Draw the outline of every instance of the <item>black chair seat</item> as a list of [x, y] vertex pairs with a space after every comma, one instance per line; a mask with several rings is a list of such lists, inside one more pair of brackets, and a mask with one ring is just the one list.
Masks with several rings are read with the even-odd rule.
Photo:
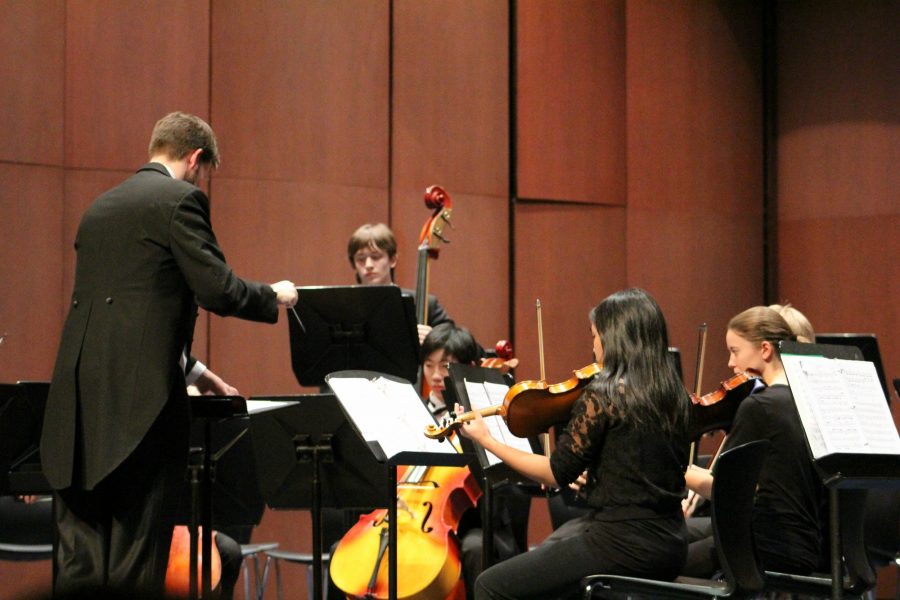
[[643, 594], [650, 598], [675, 598], [679, 599], [690, 597], [703, 598], [728, 597], [731, 592], [726, 582], [687, 577], [679, 577], [670, 582], [620, 576], [604, 575], [588, 576], [582, 580], [582, 585], [588, 594], [593, 594], [595, 586], [605, 590], [614, 591], [627, 588], [629, 594], [634, 594], [639, 596]]
[[722, 570], [724, 581], [681, 577], [672, 582], [611, 575], [594, 575], [581, 579], [584, 600], [592, 598], [595, 590], [606, 591], [617, 597], [625, 594], [655, 598], [751, 598], [761, 594], [765, 584], [763, 572], [756, 556], [752, 533], [751, 518], [756, 485], [769, 445], [768, 440], [758, 440], [728, 450], [720, 454], [714, 469], [711, 510], [713, 533]]

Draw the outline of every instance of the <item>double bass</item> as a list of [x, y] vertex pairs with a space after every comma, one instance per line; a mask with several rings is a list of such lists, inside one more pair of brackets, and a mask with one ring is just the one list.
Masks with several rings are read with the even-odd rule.
[[[464, 589], [460, 577], [462, 569], [459, 546], [455, 533], [462, 515], [475, 506], [482, 492], [468, 467], [422, 466], [408, 466], [398, 484], [397, 505], [397, 597], [403, 599], [442, 600], [446, 598], [464, 598]], [[388, 509], [378, 509], [362, 517], [339, 542], [332, 556], [330, 567], [332, 581], [344, 593], [353, 598], [381, 599], [389, 596], [388, 550], [389, 536]], [[444, 225], [449, 224], [451, 201], [449, 195], [439, 186], [431, 186], [425, 192], [425, 204], [434, 211], [423, 227], [420, 239], [416, 295], [418, 324], [427, 325], [429, 260], [437, 257], [437, 243], [447, 241], [442, 234]]]

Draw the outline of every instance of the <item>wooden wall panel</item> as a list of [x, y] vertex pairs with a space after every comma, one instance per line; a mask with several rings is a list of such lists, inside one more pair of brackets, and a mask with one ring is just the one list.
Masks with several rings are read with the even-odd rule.
[[63, 117], [64, 21], [65, 9], [62, 0], [42, 0], [31, 2], [22, 2], [18, 0], [1, 0], [0, 5], [0, 76], [0, 97], [3, 109], [0, 113], [0, 131], [4, 132], [4, 142], [0, 147], [0, 161], [61, 166], [63, 158]]
[[131, 0], [112, 2], [101, 0], [73, 0], [66, 3], [65, 156], [67, 168], [107, 168], [131, 170], [146, 162], [148, 145], [153, 126], [160, 117], [174, 110], [189, 112], [208, 120], [209, 93], [209, 2], [205, 0], [165, 0], [154, 3]]
[[[224, 176], [314, 182], [374, 188], [387, 188], [388, 134], [388, 4], [363, 0], [343, 0], [335, 2], [271, 2], [262, 4], [237, 1], [216, 2], [213, 6], [212, 71], [212, 119], [222, 142], [224, 160], [220, 172]], [[349, 221], [346, 236], [353, 232]]]
[[[452, 221], [454, 229], [444, 230], [450, 244], [441, 244], [439, 258], [430, 262], [430, 293], [435, 294], [457, 325], [467, 327], [479, 343], [491, 350], [499, 339], [509, 339], [512, 335], [509, 326], [509, 244], [508, 201], [504, 198], [455, 194], [449, 190], [453, 203]], [[397, 283], [405, 288], [416, 289], [417, 245], [422, 226], [432, 213], [421, 200], [423, 190], [404, 195], [403, 202], [395, 201], [392, 206], [393, 228], [398, 240], [400, 258], [396, 272]]]
[[[396, 0], [394, 4], [392, 130], [392, 185], [397, 191], [420, 190], [432, 184], [442, 185], [451, 193], [479, 196], [509, 197], [508, 81], [508, 3], [485, 0], [462, 0], [454, 3], [416, 0]], [[405, 196], [395, 194], [391, 201], [404, 201]]]
[[518, 203], [515, 210], [515, 344], [520, 363], [517, 373], [517, 379], [540, 379], [535, 300], [541, 299], [546, 373], [547, 381], [556, 382], [569, 378], [574, 370], [592, 363], [592, 341], [588, 313], [600, 300], [625, 286], [625, 209], [620, 207], [575, 206], [544, 203], [527, 204]]
[[3, 289], [0, 299], [0, 334], [5, 336], [0, 349], [0, 382], [13, 382], [17, 380], [49, 380], [55, 360], [62, 320], [62, 271], [60, 241], [62, 233], [63, 170], [58, 167], [42, 167], [0, 163], [0, 257], [0, 279]]
[[762, 168], [761, 11], [751, 3], [677, 3], [642, 1], [627, 4], [628, 249], [628, 284], [646, 288], [655, 296], [666, 314], [671, 343], [681, 349], [686, 373], [695, 367], [697, 328], [703, 321], [709, 324], [708, 382], [713, 383], [728, 375], [724, 338], [726, 322], [740, 310], [763, 302], [763, 172]]
[[900, 6], [895, 3], [862, 2], [851, 5], [838, 2], [802, 2], [779, 6], [778, 51], [778, 139], [779, 293], [807, 314], [817, 331], [871, 332], [877, 335], [887, 378], [900, 377], [900, 343], [896, 336], [900, 322], [897, 300], [900, 291], [897, 243], [900, 220], [900, 82], [895, 74], [900, 70], [900, 43], [894, 27], [900, 20]]
[[601, 2], [581, 0], [562, 3], [549, 0], [524, 0], [517, 3], [516, 125], [517, 147], [517, 196], [523, 198], [583, 201], [625, 205], [625, 3], [620, 0]]
[[[350, 234], [349, 224], [386, 219], [387, 196], [373, 191], [360, 195], [359, 190], [335, 186], [220, 178], [214, 182], [213, 209], [213, 225], [226, 257], [239, 276], [268, 283], [288, 278], [298, 285], [332, 285], [353, 283], [353, 274], [346, 257], [346, 244]], [[210, 326], [210, 366], [245, 395], [299, 393], [300, 389], [291, 369], [286, 316], [282, 311], [277, 325], [270, 326], [232, 318], [213, 317]]]
[[508, 110], [509, 26], [508, 4], [481, 0], [454, 2], [394, 2], [393, 62], [391, 225], [398, 237], [401, 259], [397, 272], [398, 284], [415, 289], [416, 249], [422, 225], [430, 215], [422, 200], [426, 186], [436, 184], [444, 187], [453, 200], [455, 229], [446, 232], [451, 243], [442, 247], [439, 260], [432, 264], [430, 293], [435, 293], [458, 325], [468, 327], [479, 342], [491, 348], [499, 338], [509, 339], [509, 255], [508, 216], [509, 178], [509, 114]]

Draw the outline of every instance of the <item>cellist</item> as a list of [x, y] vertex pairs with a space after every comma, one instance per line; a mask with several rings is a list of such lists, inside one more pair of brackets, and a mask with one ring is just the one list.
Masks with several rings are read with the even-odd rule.
[[[443, 394], [451, 363], [476, 365], [479, 355], [479, 348], [468, 330], [444, 323], [434, 327], [426, 337], [422, 345], [421, 352], [424, 379], [430, 385], [430, 393], [425, 402], [437, 421], [447, 415], [448, 411]], [[493, 497], [493, 517], [494, 554], [492, 562], [505, 560], [525, 550], [530, 502], [530, 497], [513, 484], [495, 487]], [[465, 513], [458, 526], [457, 533], [460, 543], [462, 573], [467, 598], [473, 598], [475, 580], [482, 570], [483, 531], [480, 516], [483, 497], [479, 499], [478, 510], [470, 510]]]
[[591, 513], [566, 522], [536, 549], [514, 557], [483, 572], [476, 582], [475, 598], [544, 598], [577, 594], [580, 579], [588, 574], [607, 573], [670, 579], [679, 574], [687, 553], [687, 538], [681, 507], [688, 453], [689, 398], [667, 354], [668, 342], [664, 316], [654, 299], [642, 289], [629, 289], [612, 294], [597, 305], [590, 314], [595, 359], [604, 367], [574, 404], [570, 419], [550, 457], [523, 453], [494, 439], [480, 416], [462, 426], [461, 432], [526, 476], [554, 488], [572, 483], [587, 469], [589, 477], [584, 489]]

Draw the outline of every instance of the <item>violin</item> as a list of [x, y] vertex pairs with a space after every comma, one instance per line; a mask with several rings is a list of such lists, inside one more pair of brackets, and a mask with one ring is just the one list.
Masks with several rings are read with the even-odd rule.
[[426, 437], [443, 440], [452, 432], [460, 428], [464, 423], [475, 419], [477, 413], [483, 417], [499, 415], [504, 419], [510, 432], [517, 437], [530, 437], [546, 431], [554, 424], [567, 421], [574, 403], [591, 380], [603, 368], [597, 362], [572, 372], [572, 377], [560, 383], [549, 384], [543, 380], [533, 381], [527, 380], [514, 384], [505, 395], [503, 403], [476, 411], [469, 411], [438, 425], [428, 425], [425, 430]]
[[[460, 550], [454, 533], [464, 512], [475, 506], [482, 492], [475, 478], [467, 467], [433, 467], [414, 466], [407, 469], [398, 487], [397, 558], [398, 573], [404, 573], [398, 582], [397, 597], [401, 599], [442, 599], [464, 593], [461, 571]], [[388, 510], [380, 509], [363, 516], [339, 542], [331, 558], [330, 571], [332, 582], [351, 598], [383, 599], [388, 597], [388, 567], [387, 552], [389, 537]]]
[[720, 383], [716, 390], [701, 396], [691, 394], [692, 405], [691, 410], [691, 416], [690, 439], [697, 439], [705, 432], [721, 429], [729, 429], [740, 402], [752, 393], [760, 379], [760, 375], [753, 371], [746, 371], [737, 374]]
[[[174, 526], [165, 580], [165, 591], [166, 597], [179, 598], [188, 598], [190, 594], [190, 533], [188, 527], [183, 525]], [[213, 532], [213, 542], [210, 555], [210, 564], [212, 576], [211, 583], [211, 588], [215, 588], [218, 584], [221, 576], [221, 558], [215, 543], [215, 532]], [[197, 553], [197, 583], [201, 581], [202, 566], [203, 562], [202, 549], [198, 544]], [[198, 537], [202, 536], [202, 529], [198, 533]]]

